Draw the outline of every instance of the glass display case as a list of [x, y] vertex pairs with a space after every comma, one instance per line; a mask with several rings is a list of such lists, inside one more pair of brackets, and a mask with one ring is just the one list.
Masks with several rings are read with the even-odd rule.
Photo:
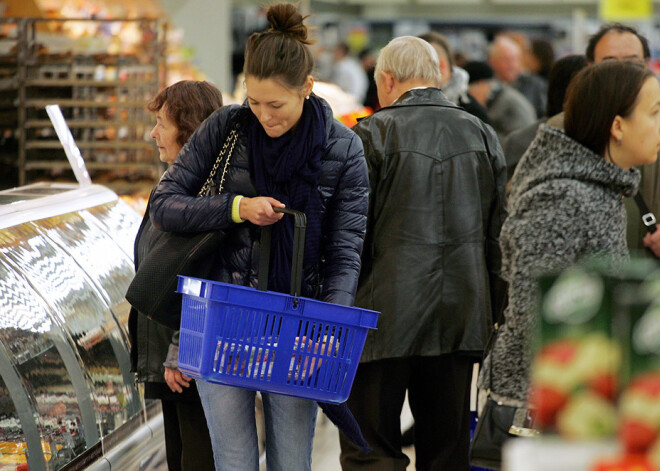
[[129, 347], [126, 325], [130, 307], [123, 297], [133, 276], [132, 243], [142, 218], [106, 188], [94, 185], [83, 187], [72, 185], [38, 184], [0, 192], [0, 470], [56, 470], [64, 468], [100, 443], [103, 455], [107, 450], [113, 433], [122, 428], [125, 436], [129, 424], [144, 425], [147, 417], [130, 368]]

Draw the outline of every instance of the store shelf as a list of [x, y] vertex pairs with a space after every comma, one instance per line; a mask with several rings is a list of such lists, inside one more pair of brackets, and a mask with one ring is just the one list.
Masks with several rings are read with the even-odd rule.
[[143, 81], [101, 80], [92, 80], [60, 79], [49, 79], [30, 79], [26, 80], [26, 86], [62, 87], [79, 86], [84, 86], [104, 88], [109, 87], [117, 87], [134, 88], [140, 86], [145, 87], [151, 87], [159, 85], [156, 81]]
[[[78, 148], [82, 150], [87, 149], [151, 149], [155, 146], [152, 142], [139, 141], [99, 141], [95, 142], [84, 142], [78, 143]], [[61, 142], [57, 140], [43, 140], [41, 141], [27, 141], [25, 145], [27, 149], [61, 149]]]
[[[119, 162], [115, 163], [93, 162], [86, 163], [88, 170], [108, 169], [120, 170], [135, 169], [141, 169], [150, 170], [154, 168], [154, 163], [140, 162]], [[41, 169], [69, 169], [70, 167], [69, 162], [57, 161], [31, 161], [25, 164], [28, 170]]]
[[[79, 120], [75, 121], [71, 121], [67, 123], [70, 129], [79, 128], [89, 128], [133, 126], [153, 126], [153, 120], [147, 120], [117, 121], [89, 120]], [[51, 126], [50, 120], [29, 120], [25, 122], [25, 128], [39, 128]]]
[[107, 101], [102, 102], [91, 100], [63, 99], [29, 99], [24, 102], [26, 107], [43, 108], [46, 106], [56, 104], [62, 107], [94, 108], [109, 107], [116, 107], [133, 108], [144, 107], [145, 105], [144, 101], [111, 102]]
[[18, 88], [18, 84], [17, 80], [13, 77], [10, 78], [0, 79], [0, 90], [15, 90]]
[[[135, 30], [139, 28], [142, 34], [135, 36], [138, 42], [118, 51], [110, 47], [105, 54], [93, 49], [87, 55], [81, 52], [81, 43], [72, 38], [58, 38], [53, 47], [40, 36], [40, 31], [52, 29], [52, 20], [32, 18], [0, 18], [0, 27], [12, 22], [17, 32], [12, 53], [0, 57], [0, 130], [11, 143], [0, 151], [0, 159], [15, 163], [18, 177], [12, 186], [61, 177], [62, 171], [70, 167], [45, 111], [47, 105], [59, 105], [92, 177], [112, 187], [125, 185], [128, 178], [156, 183], [163, 169], [149, 133], [154, 125], [152, 113], [146, 110], [146, 103], [166, 82], [164, 53], [166, 25], [159, 19], [84, 20], [102, 35], [110, 22]], [[58, 19], [56, 29], [63, 31], [65, 22], [74, 20]]]

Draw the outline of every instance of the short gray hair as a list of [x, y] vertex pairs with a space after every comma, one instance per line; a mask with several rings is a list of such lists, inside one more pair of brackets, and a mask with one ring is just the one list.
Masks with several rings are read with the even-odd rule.
[[382, 70], [391, 73], [397, 81], [402, 82], [413, 79], [434, 83], [439, 88], [441, 79], [438, 56], [433, 46], [423, 39], [411, 36], [402, 36], [393, 39], [381, 50], [378, 56], [374, 74], [377, 80]]

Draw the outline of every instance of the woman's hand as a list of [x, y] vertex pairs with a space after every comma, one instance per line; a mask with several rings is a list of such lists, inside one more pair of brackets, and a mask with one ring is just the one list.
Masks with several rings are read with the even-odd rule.
[[[660, 230], [657, 230], [653, 233], [647, 233], [643, 240], [643, 245], [651, 250], [656, 257], [660, 257]], [[660, 225], [657, 225], [658, 229], [660, 229]]]
[[253, 198], [244, 197], [240, 200], [239, 213], [240, 219], [248, 220], [253, 223], [260, 226], [265, 226], [273, 224], [282, 218], [284, 214], [274, 212], [273, 208], [285, 208], [284, 204], [273, 198], [269, 197], [257, 197]]
[[190, 387], [190, 382], [192, 378], [185, 376], [180, 370], [168, 368], [166, 366], [165, 370], [164, 375], [165, 380], [172, 391], [175, 392], [182, 393], [182, 386], [187, 388]]

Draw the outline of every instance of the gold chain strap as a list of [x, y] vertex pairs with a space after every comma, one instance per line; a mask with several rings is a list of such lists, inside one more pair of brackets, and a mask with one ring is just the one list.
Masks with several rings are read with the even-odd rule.
[[222, 192], [224, 182], [229, 162], [237, 140], [237, 131], [233, 129], [224, 144], [205, 183], [198, 193], [198, 196], [202, 196], [207, 193], [213, 181], [213, 179], [223, 158], [229, 146], [231, 146], [226, 157], [224, 166], [220, 182], [218, 193]]

